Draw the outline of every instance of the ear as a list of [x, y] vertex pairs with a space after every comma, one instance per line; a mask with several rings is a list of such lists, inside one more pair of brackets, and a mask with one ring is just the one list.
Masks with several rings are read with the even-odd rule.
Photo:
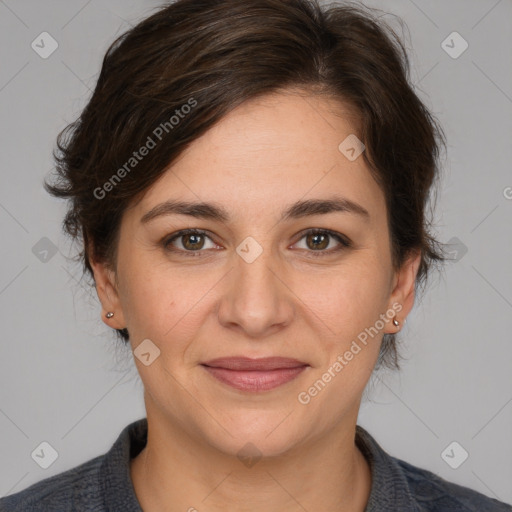
[[399, 270], [395, 272], [393, 280], [392, 290], [387, 307], [396, 313], [394, 318], [400, 322], [400, 326], [394, 326], [392, 322], [389, 322], [389, 333], [395, 333], [400, 330], [404, 323], [414, 304], [415, 296], [415, 286], [417, 273], [421, 262], [421, 250], [415, 250], [407, 257]]
[[[89, 259], [94, 275], [96, 290], [100, 301], [102, 305], [102, 319], [105, 324], [114, 329], [122, 329], [126, 327], [126, 324], [120, 300], [118, 289], [115, 278], [116, 276], [114, 271], [107, 267], [106, 263], [95, 261], [90, 255]], [[109, 319], [106, 316], [107, 312], [113, 312], [114, 316]], [[94, 254], [91, 250], [88, 255]]]

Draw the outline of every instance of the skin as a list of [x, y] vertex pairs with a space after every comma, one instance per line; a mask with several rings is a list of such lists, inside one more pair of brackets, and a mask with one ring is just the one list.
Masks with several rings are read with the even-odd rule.
[[[361, 157], [351, 162], [337, 149], [341, 141], [356, 131], [356, 120], [346, 106], [322, 96], [288, 90], [243, 103], [192, 144], [135, 205], [126, 210], [122, 219], [115, 271], [101, 262], [93, 262], [97, 291], [102, 304], [104, 322], [112, 328], [129, 328], [132, 350], [148, 337], [160, 350], [160, 355], [147, 367], [134, 357], [143, 384], [148, 423], [148, 446], [132, 462], [130, 471], [136, 495], [145, 511], [207, 510], [211, 512], [230, 510], [258, 512], [317, 510], [363, 512], [371, 489], [370, 467], [354, 443], [355, 428], [362, 395], [376, 362], [383, 334], [397, 332], [414, 303], [414, 283], [421, 255], [415, 251], [399, 270], [393, 270], [385, 198]], [[238, 391], [214, 379], [199, 363], [215, 358], [241, 355], [249, 357], [279, 356], [296, 358], [311, 365], [295, 379], [273, 390], [255, 393]], [[298, 402], [298, 394], [309, 389], [364, 330], [394, 305], [400, 304], [399, 328], [387, 316], [383, 329], [306, 405]], [[213, 202], [225, 208], [231, 217], [227, 223], [172, 214], [141, 224], [141, 217], [153, 207], [169, 199]], [[335, 193], [361, 205], [369, 212], [369, 218], [349, 212], [333, 212], [280, 221], [281, 210], [298, 200], [331, 198]], [[348, 237], [353, 246], [345, 248], [333, 237], [323, 241], [300, 233], [309, 228], [329, 229]], [[207, 237], [174, 239], [174, 253], [162, 245], [170, 235], [187, 227], [208, 230]], [[250, 235], [264, 251], [249, 264], [235, 250]], [[263, 457], [250, 468], [242, 463], [236, 453], [250, 441]], [[116, 313], [112, 319], [104, 318], [107, 311]], [[187, 247], [197, 253], [187, 257]]]

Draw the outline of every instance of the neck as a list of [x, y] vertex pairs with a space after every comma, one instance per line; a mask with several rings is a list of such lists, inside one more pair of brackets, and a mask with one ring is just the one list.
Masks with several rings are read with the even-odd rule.
[[341, 426], [319, 439], [311, 440], [278, 456], [241, 461], [237, 456], [224, 453], [176, 425], [153, 420], [148, 410], [148, 437], [146, 446], [130, 465], [131, 477], [137, 497], [144, 511], [173, 511], [177, 510], [218, 512], [230, 509], [236, 504], [236, 510], [255, 512], [322, 510], [326, 512], [363, 512], [370, 494], [371, 482], [371, 472], [367, 462], [354, 443], [355, 419], [348, 425]]

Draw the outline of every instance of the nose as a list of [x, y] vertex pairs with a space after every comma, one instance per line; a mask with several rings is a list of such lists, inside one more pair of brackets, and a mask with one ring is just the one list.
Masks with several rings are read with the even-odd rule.
[[233, 256], [233, 267], [226, 277], [224, 292], [220, 300], [218, 311], [219, 322], [225, 327], [232, 329], [237, 329], [246, 336], [255, 338], [267, 336], [289, 325], [294, 316], [293, 293], [287, 285], [285, 273], [277, 258], [274, 258], [270, 249], [264, 249], [252, 262], [250, 258], [246, 259], [237, 253]]

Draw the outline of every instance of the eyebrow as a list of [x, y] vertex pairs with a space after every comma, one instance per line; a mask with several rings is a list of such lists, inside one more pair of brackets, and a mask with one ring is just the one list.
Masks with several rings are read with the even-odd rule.
[[[336, 196], [328, 199], [313, 199], [298, 201], [289, 206], [282, 212], [280, 222], [291, 219], [296, 219], [314, 215], [327, 214], [335, 212], [342, 212], [354, 214], [361, 216], [365, 220], [369, 220], [370, 216], [369, 212], [361, 205], [346, 198]], [[222, 207], [213, 203], [201, 202], [192, 202], [168, 200], [157, 205], [143, 215], [140, 222], [144, 224], [158, 217], [173, 214], [190, 216], [196, 218], [212, 220], [227, 223], [230, 219], [229, 213]]]

